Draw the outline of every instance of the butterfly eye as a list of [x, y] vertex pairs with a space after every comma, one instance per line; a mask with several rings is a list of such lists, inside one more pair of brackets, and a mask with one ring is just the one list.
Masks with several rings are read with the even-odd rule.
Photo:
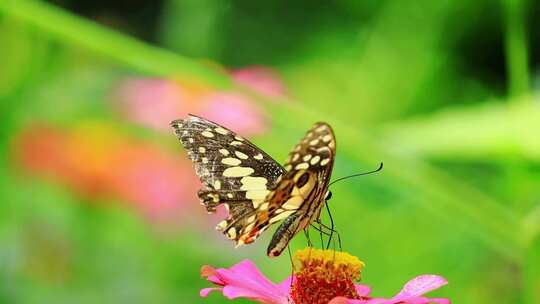
[[326, 193], [325, 200], [330, 200], [332, 196], [332, 193], [333, 192], [329, 191]]

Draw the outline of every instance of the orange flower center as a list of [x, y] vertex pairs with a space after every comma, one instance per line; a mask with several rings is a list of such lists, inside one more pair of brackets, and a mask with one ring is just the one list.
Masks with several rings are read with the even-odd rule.
[[291, 293], [291, 297], [295, 304], [326, 304], [335, 297], [340, 296], [346, 297], [350, 299], [358, 299], [359, 297], [355, 287], [354, 282], [360, 279], [360, 273], [365, 264], [356, 257], [344, 252], [337, 252], [329, 250], [323, 250], [308, 248], [296, 252], [294, 256], [295, 279], [292, 286]]

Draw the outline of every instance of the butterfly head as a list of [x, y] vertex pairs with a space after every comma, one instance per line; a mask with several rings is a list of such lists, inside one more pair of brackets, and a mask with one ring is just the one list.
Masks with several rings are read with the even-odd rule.
[[328, 190], [326, 193], [325, 197], [325, 201], [327, 201], [331, 199], [332, 197], [332, 192]]

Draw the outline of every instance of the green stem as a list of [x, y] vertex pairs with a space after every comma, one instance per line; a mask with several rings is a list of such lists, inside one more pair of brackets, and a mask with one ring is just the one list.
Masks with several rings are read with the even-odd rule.
[[536, 237], [531, 243], [526, 253], [525, 259], [523, 264], [524, 282], [524, 304], [535, 304], [540, 303], [540, 237]]
[[503, 0], [504, 9], [506, 14], [505, 33], [506, 65], [507, 63], [509, 94], [511, 96], [516, 96], [524, 94], [528, 92], [529, 86], [528, 57], [528, 53], [524, 15], [524, 0]]
[[39, 1], [25, 0], [1, 0], [0, 5], [0, 11], [34, 26], [56, 38], [85, 48], [125, 64], [130, 67], [151, 75], [169, 77], [193, 83], [206, 85], [222, 89], [226, 89], [232, 86], [230, 79], [220, 69], [208, 64], [176, 54], [166, 50], [149, 45], [136, 39], [114, 31], [91, 21], [80, 18], [54, 6]]

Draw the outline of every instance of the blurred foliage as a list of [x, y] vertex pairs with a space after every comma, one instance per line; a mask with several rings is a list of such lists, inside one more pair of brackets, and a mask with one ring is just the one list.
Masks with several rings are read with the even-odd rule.
[[[253, 140], [280, 161], [314, 121], [327, 120], [337, 133], [338, 149], [334, 178], [371, 169], [384, 160], [385, 170], [380, 174], [335, 184], [331, 206], [345, 249], [367, 263], [363, 278], [378, 294], [390, 296], [408, 279], [423, 272], [444, 275], [451, 284], [437, 293], [458, 303], [540, 303], [540, 273], [538, 258], [540, 231], [540, 161], [538, 92], [540, 52], [537, 38], [539, 2], [522, 0], [486, 1], [281, 1], [209, 0], [121, 1], [109, 2], [4, 0], [0, 2], [0, 141], [2, 146], [0, 192], [0, 303], [201, 303], [197, 291], [208, 283], [198, 279], [200, 265], [228, 266], [250, 257], [276, 282], [291, 272], [287, 255], [269, 261], [264, 254], [270, 235], [266, 235], [254, 245], [236, 250], [212, 229], [215, 218], [208, 220], [192, 198], [185, 205], [192, 216], [181, 218], [178, 225], [155, 223], [131, 209], [116, 197], [96, 199], [80, 196], [61, 183], [30, 174], [15, 160], [13, 144], [24, 128], [37, 121], [71, 130], [82, 121], [107, 121], [127, 136], [151, 143], [184, 158], [173, 135], [133, 124], [111, 107], [114, 89], [128, 77], [164, 77], [199, 87], [241, 92], [263, 108], [269, 118], [271, 129]], [[226, 70], [261, 64], [279, 71], [288, 89], [287, 97], [267, 97], [233, 81]], [[203, 303], [223, 303], [227, 300], [216, 293]], [[306, 246], [303, 237], [295, 238], [293, 249]]]

